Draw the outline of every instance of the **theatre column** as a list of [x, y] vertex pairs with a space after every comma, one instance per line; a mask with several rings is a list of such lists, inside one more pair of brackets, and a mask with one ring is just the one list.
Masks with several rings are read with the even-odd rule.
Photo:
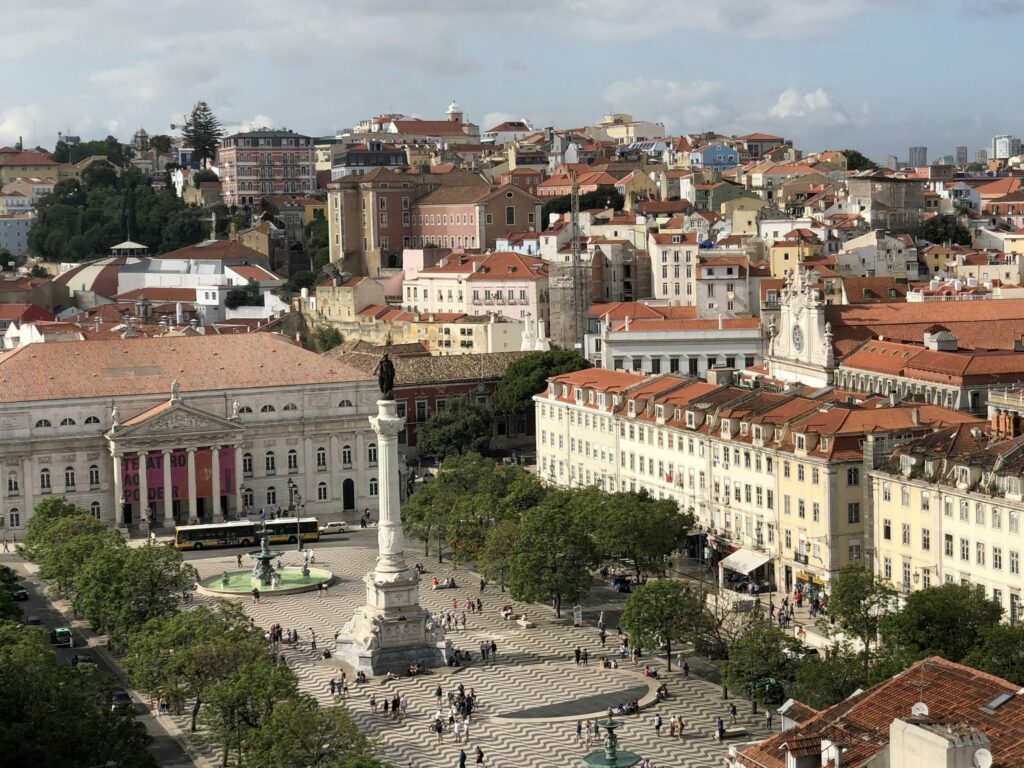
[[187, 492], [189, 508], [189, 522], [192, 523], [198, 520], [196, 477], [196, 463], [195, 458], [196, 448], [190, 446], [187, 450]]
[[235, 514], [239, 517], [243, 515], [244, 508], [243, 499], [242, 447], [239, 445], [234, 448], [235, 454], [235, 484], [236, 506]]
[[213, 502], [213, 511], [212, 518], [213, 522], [219, 522], [223, 521], [223, 514], [221, 504], [221, 489], [220, 460], [219, 456], [220, 448], [219, 444], [211, 447], [212, 488]]
[[163, 491], [164, 511], [163, 509], [165, 527], [173, 528], [175, 524], [173, 508], [173, 491], [171, 470], [172, 452], [169, 448], [162, 451]]
[[114, 523], [117, 528], [125, 528], [124, 518], [123, 482], [122, 473], [122, 458], [120, 453], [116, 452], [112, 454], [113, 466], [114, 492]]
[[139, 451], [137, 455], [139, 470], [139, 523], [148, 526], [150, 523], [150, 508], [148, 498], [148, 482], [146, 461], [148, 455], [148, 451]]

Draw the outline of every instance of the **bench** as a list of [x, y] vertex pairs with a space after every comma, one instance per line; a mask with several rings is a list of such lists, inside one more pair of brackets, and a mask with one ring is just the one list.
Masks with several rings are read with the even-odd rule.
[[[748, 731], [746, 728], [739, 726], [733, 726], [731, 727], [726, 727], [722, 733], [721, 740], [723, 741], [727, 739], [744, 737], [748, 735]], [[717, 741], [719, 738], [717, 728], [714, 737]]]
[[523, 616], [516, 620], [516, 624], [523, 628], [529, 629], [530, 628], [535, 628], [535, 624], [524, 616]]

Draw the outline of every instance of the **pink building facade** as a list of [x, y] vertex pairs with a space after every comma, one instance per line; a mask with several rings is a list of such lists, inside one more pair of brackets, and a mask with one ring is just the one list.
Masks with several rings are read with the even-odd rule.
[[289, 131], [261, 129], [255, 131], [234, 134], [223, 139], [218, 151], [217, 163], [224, 203], [229, 206], [251, 206], [259, 197], [267, 195], [310, 194], [315, 188], [315, 151], [312, 138]]

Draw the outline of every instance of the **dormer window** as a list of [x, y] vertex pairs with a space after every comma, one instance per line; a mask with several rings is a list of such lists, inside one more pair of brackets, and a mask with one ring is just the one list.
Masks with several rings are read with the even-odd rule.
[[915, 462], [912, 456], [905, 455], [900, 456], [900, 464], [901, 472], [905, 475], [909, 475]]
[[606, 405], [606, 397], [605, 393], [600, 393], [598, 396], [598, 403], [600, 407], [604, 408]]
[[656, 417], [663, 420], [664, 418], [664, 405], [656, 405], [655, 407]]
[[582, 401], [583, 397], [583, 392], [582, 388], [574, 388], [574, 399], [578, 402]]
[[635, 401], [631, 399], [628, 403], [628, 415], [632, 417], [636, 415], [635, 405]]
[[748, 433], [749, 424], [746, 422], [741, 422], [740, 427], [740, 435], [747, 435]]
[[824, 452], [828, 452], [830, 445], [830, 438], [826, 438], [822, 437], [821, 440], [821, 450]]
[[729, 437], [730, 435], [731, 424], [729, 419], [723, 419], [722, 423], [721, 432], [722, 436]]
[[681, 235], [673, 235], [672, 238], [672, 243], [675, 244], [680, 244], [681, 242]]
[[754, 426], [752, 435], [755, 440], [762, 440], [762, 428], [759, 426]]
[[556, 392], [556, 385], [554, 384], [549, 384], [548, 391], [549, 395], [554, 396], [555, 396]]
[[686, 414], [686, 426], [691, 429], [695, 428], [695, 414], [689, 410]]
[[957, 484], [966, 486], [970, 484], [970, 468], [966, 466], [958, 466], [956, 469]]
[[806, 450], [806, 439], [805, 435], [801, 434], [797, 434], [795, 437], [796, 448], [800, 450]]

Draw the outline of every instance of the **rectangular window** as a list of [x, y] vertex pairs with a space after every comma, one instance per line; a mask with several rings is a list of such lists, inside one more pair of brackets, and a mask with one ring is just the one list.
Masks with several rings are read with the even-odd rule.
[[983, 566], [985, 565], [985, 556], [986, 548], [984, 542], [976, 542], [976, 564]]
[[968, 561], [969, 563], [970, 555], [969, 540], [961, 537], [960, 542], [960, 559], [963, 561]]
[[902, 545], [909, 545], [911, 538], [911, 527], [909, 523], [902, 523]]
[[848, 524], [860, 524], [860, 502], [852, 502], [848, 504]]
[[887, 580], [891, 581], [892, 577], [892, 562], [890, 557], [885, 557], [883, 563], [883, 577]]
[[849, 486], [857, 486], [860, 484], [859, 473], [859, 468], [853, 467], [848, 469], [847, 474], [847, 481]]
[[891, 519], [883, 519], [883, 540], [891, 540]]
[[921, 544], [922, 550], [926, 551], [930, 551], [930, 530], [923, 527], [922, 532], [922, 537]]
[[515, 225], [515, 210], [514, 206], [506, 206], [505, 213], [506, 225]]
[[1001, 547], [993, 546], [992, 551], [992, 566], [994, 570], [1002, 570], [1002, 551]]
[[921, 491], [921, 510], [924, 512], [930, 511], [930, 497], [928, 491]]
[[907, 486], [901, 486], [901, 502], [902, 506], [906, 507], [910, 507], [910, 501], [911, 497], [910, 488]]
[[1019, 554], [1017, 551], [1011, 550], [1009, 554], [1009, 571], [1011, 575], [1019, 575]]
[[944, 534], [944, 552], [945, 556], [950, 557], [954, 557], [954, 538], [952, 534]]

